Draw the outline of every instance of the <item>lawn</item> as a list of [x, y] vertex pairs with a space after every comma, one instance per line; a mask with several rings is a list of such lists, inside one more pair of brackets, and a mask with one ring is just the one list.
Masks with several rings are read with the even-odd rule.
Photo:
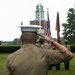
[[[65, 70], [64, 68], [64, 64], [62, 62], [61, 65], [60, 70], [56, 70], [55, 66], [54, 68], [53, 66], [52, 70], [49, 70], [48, 75], [75, 75], [75, 57], [74, 57], [71, 61], [70, 59], [70, 70]], [[2, 75], [3, 66], [4, 66], [6, 59], [9, 54], [0, 54], [0, 75]], [[75, 53], [74, 55], [75, 56]]]

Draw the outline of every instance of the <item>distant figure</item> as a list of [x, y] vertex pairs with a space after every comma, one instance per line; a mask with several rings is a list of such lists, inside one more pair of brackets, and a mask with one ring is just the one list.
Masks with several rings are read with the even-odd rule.
[[54, 64], [63, 62], [67, 60], [71, 60], [73, 57], [73, 53], [71, 52], [65, 47], [58, 43], [54, 41], [49, 37], [44, 35], [41, 35], [37, 34], [43, 38], [41, 39], [43, 39], [49, 43], [51, 43], [58, 49], [54, 51], [54, 50], [47, 49], [38, 47], [35, 45], [36, 41], [37, 32], [36, 28], [37, 30], [38, 26], [32, 25], [30, 26], [22, 26], [24, 27], [23, 30], [21, 28], [22, 34], [21, 38], [22, 42], [22, 47], [20, 49], [13, 53], [8, 56], [6, 62], [3, 73], [3, 75], [48, 75], [48, 68], [50, 64]]
[[[69, 70], [69, 62], [70, 64], [69, 60], [64, 62], [65, 70]], [[68, 45], [68, 41], [66, 39], [65, 41], [65, 45], [63, 45], [67, 48], [69, 49], [67, 50], [71, 50], [70, 45]]]
[[[56, 70], [60, 70], [60, 63], [56, 63], [58, 64], [53, 64], [49, 65], [49, 70], [52, 70], [52, 67], [56, 67]], [[51, 50], [52, 49], [53, 50], [57, 50], [55, 46], [52, 46]]]

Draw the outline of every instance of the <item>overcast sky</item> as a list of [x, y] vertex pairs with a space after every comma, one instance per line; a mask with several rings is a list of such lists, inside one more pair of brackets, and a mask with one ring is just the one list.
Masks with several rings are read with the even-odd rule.
[[[29, 21], [34, 20], [35, 20], [35, 13], [36, 7], [39, 2], [39, 0], [0, 0], [0, 40], [5, 41], [11, 41], [15, 39], [15, 38], [19, 38], [21, 34], [20, 28], [17, 27], [21, 25], [21, 21], [23, 20], [23, 24], [25, 25], [29, 25]], [[49, 8], [49, 14], [51, 29], [51, 34], [53, 38], [56, 38], [55, 23], [56, 25], [56, 17], [57, 11], [59, 12], [60, 22], [60, 29], [61, 29], [60, 33], [61, 35], [59, 36], [62, 36], [62, 32], [63, 28], [61, 25], [61, 24], [66, 22], [67, 13], [69, 8], [74, 8], [75, 2], [75, 0], [40, 0], [40, 4], [41, 2], [44, 7], [44, 16], [46, 21], [47, 19], [47, 15], [46, 17], [47, 13], [47, 8]]]

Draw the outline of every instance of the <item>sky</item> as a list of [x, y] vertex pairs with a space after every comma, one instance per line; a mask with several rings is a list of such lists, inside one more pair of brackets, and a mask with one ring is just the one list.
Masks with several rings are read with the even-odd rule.
[[[35, 20], [35, 15], [36, 7], [39, 2], [39, 0], [0, 0], [0, 40], [5, 41], [12, 41], [16, 38], [20, 38], [21, 34], [20, 28], [18, 26], [22, 25], [21, 24], [21, 21], [23, 21], [23, 25], [27, 25], [31, 24], [29, 23], [31, 20]], [[40, 3], [42, 3], [44, 11], [44, 16], [46, 21], [47, 19], [47, 8], [49, 8], [49, 16], [50, 20], [51, 32], [52, 37], [55, 38], [57, 37], [55, 29], [56, 21], [57, 10], [59, 12], [60, 26], [60, 35], [62, 38], [63, 34], [62, 36], [63, 30], [62, 23], [66, 23], [67, 17], [67, 13], [69, 8], [74, 8], [75, 2], [75, 0], [40, 0]]]

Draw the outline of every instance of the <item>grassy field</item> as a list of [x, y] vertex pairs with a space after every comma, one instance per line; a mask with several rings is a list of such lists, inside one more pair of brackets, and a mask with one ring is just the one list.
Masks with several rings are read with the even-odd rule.
[[[65, 70], [64, 68], [64, 64], [62, 62], [61, 65], [60, 70], [56, 70], [55, 66], [54, 68], [53, 66], [52, 70], [49, 70], [48, 75], [75, 75], [75, 57], [70, 61], [70, 70]], [[9, 54], [0, 54], [0, 75], [2, 75], [3, 67], [5, 63], [6, 59]], [[75, 54], [73, 55], [75, 56]]]

